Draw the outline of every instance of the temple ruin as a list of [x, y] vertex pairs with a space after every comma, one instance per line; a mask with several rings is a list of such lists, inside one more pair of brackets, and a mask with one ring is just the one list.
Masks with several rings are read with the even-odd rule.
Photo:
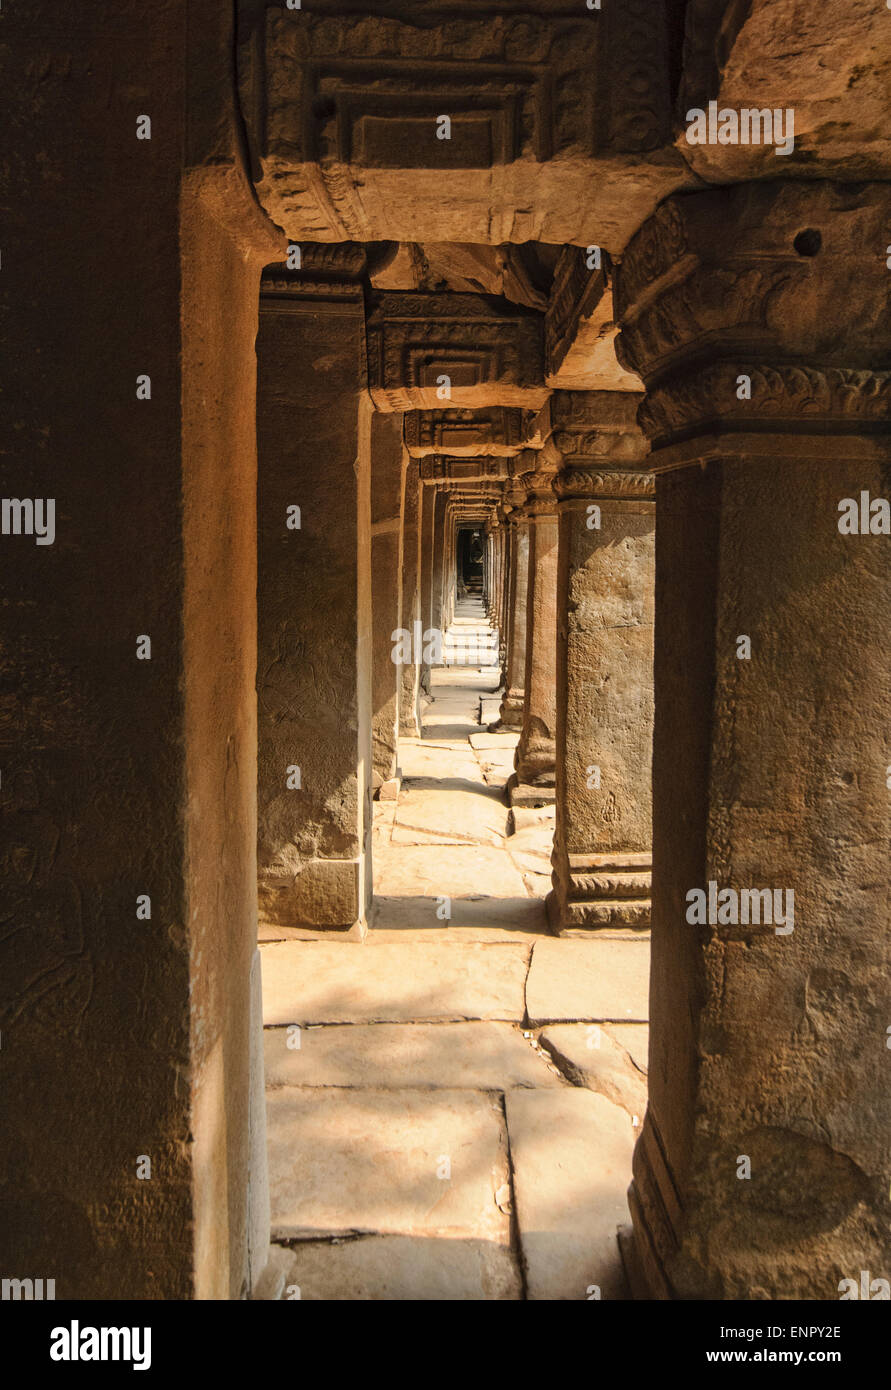
[[50, 0], [2, 13], [10, 116], [0, 285], [5, 305], [1, 789], [4, 867], [0, 1048], [7, 1116], [0, 1194], [3, 1276], [51, 1279], [58, 1299], [838, 1300], [848, 1280], [886, 1299], [891, 1271], [888, 1141], [891, 523], [891, 10], [877, 0], [806, 6], [799, 0], [337, 0], [63, 4]]

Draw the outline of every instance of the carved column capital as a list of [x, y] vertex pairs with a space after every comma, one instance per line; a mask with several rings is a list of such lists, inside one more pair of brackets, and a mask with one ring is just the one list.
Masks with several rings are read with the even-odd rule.
[[[622, 330], [616, 346], [621, 362], [642, 375], [648, 392], [638, 418], [656, 449], [724, 431], [756, 432], [763, 437], [790, 434], [836, 435], [890, 432], [891, 320], [887, 314], [888, 272], [884, 262], [891, 198], [888, 184], [847, 185], [783, 181], [746, 184], [668, 199], [630, 241], [616, 275], [616, 307]], [[652, 467], [666, 466], [656, 457]]]

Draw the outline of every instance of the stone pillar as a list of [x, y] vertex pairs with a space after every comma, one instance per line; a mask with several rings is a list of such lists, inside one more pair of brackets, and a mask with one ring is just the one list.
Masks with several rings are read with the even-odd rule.
[[521, 509], [514, 509], [510, 516], [512, 562], [509, 583], [507, 627], [507, 652], [504, 696], [500, 708], [499, 725], [508, 728], [521, 728], [523, 720], [526, 646], [526, 616], [529, 558], [529, 522], [527, 514]]
[[[165, 7], [162, 23], [133, 0], [124, 0], [89, 21], [69, 7], [19, 12], [5, 34], [7, 66], [24, 119], [9, 146], [17, 193], [4, 211], [2, 324], [4, 493], [22, 502], [22, 532], [2, 536], [3, 717], [0, 726], [0, 857], [3, 865], [0, 1018], [4, 1110], [0, 1196], [3, 1278], [53, 1279], [59, 1301], [240, 1299], [267, 1258], [270, 1222], [261, 1230], [265, 1154], [253, 1144], [251, 968], [256, 954], [254, 775], [256, 740], [255, 338], [260, 267], [285, 252], [284, 239], [259, 211], [238, 157], [231, 91], [232, 12], [205, 7], [195, 33], [179, 0]], [[41, 254], [48, 228], [64, 226], [65, 271]], [[152, 141], [137, 141], [136, 113], [149, 110]], [[205, 85], [197, 120], [190, 83], [198, 70]]]
[[[436, 488], [428, 483], [421, 486], [420, 501], [420, 614], [422, 626], [422, 634], [431, 627], [433, 559], [434, 520], [436, 497]], [[430, 697], [430, 664], [422, 658], [420, 668], [420, 687], [426, 695]]]
[[557, 392], [550, 403], [564, 466], [554, 485], [558, 496], [559, 542], [557, 613], [556, 817], [552, 892], [547, 903], [552, 926], [560, 932], [593, 927], [648, 927], [650, 918], [653, 625], [655, 550], [655, 488], [652, 476], [642, 469], [648, 446], [635, 421], [640, 392]]
[[446, 517], [447, 495], [441, 488], [435, 488], [434, 496], [433, 551], [431, 577], [431, 605], [430, 628], [442, 630], [443, 620]]
[[405, 453], [403, 463], [401, 571], [402, 589], [401, 625], [412, 635], [411, 660], [400, 665], [399, 733], [408, 737], [420, 737], [421, 732], [419, 706], [420, 653], [416, 650], [415, 638], [421, 618], [420, 595], [420, 506], [423, 489], [417, 462]]
[[526, 656], [524, 678], [524, 706], [522, 732], [515, 756], [515, 771], [508, 783], [511, 805], [539, 805], [553, 802], [555, 779], [556, 681], [556, 611], [558, 543], [556, 504], [553, 482], [559, 460], [555, 451], [546, 446], [535, 458], [540, 465], [537, 471], [522, 475], [527, 495], [525, 511], [529, 519], [529, 559], [526, 619]]
[[[300, 277], [264, 278], [258, 341], [258, 445], [259, 611], [258, 698], [259, 720], [258, 861], [260, 918], [270, 924], [326, 929], [364, 929], [370, 871], [371, 725], [370, 460], [371, 407], [363, 390], [364, 314], [361, 285], [344, 282], [325, 297], [323, 287], [311, 280], [304, 293]], [[288, 526], [295, 506], [299, 507], [300, 529]]]
[[891, 816], [889, 764], [891, 573], [887, 514], [891, 498], [891, 332], [885, 252], [891, 208], [889, 186], [770, 181], [669, 199], [630, 242], [616, 281], [623, 361], [641, 374], [649, 391], [639, 418], [651, 439], [658, 509], [656, 600], [650, 1103], [634, 1160], [632, 1269], [657, 1297], [837, 1300], [842, 1278], [888, 1277], [887, 947]]
[[506, 685], [506, 665], [509, 591], [512, 562], [511, 530], [507, 524], [507, 512], [503, 504], [499, 509], [501, 551], [502, 561], [499, 588], [499, 610], [498, 619], [499, 641], [498, 661], [499, 669], [499, 683], [502, 687]]
[[372, 738], [373, 784], [375, 789], [394, 778], [397, 764], [398, 668], [393, 661], [394, 631], [402, 626], [402, 578], [400, 572], [400, 514], [403, 478], [402, 415], [374, 413], [371, 425], [371, 547], [373, 646], [372, 669]]

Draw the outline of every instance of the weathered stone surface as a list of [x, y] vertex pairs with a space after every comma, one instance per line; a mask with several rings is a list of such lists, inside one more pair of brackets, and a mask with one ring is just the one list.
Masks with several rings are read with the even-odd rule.
[[[659, 516], [655, 652], [653, 981], [649, 1110], [635, 1156], [632, 1206], [637, 1254], [659, 1296], [747, 1298], [837, 1297], [837, 1285], [821, 1272], [879, 1267], [887, 1253], [885, 1174], [888, 1109], [872, 1039], [885, 1028], [888, 794], [883, 779], [864, 770], [886, 766], [887, 616], [891, 607], [885, 536], [840, 534], [839, 499], [886, 495], [889, 464], [887, 269], [864, 249], [883, 237], [889, 210], [888, 185], [797, 184], [790, 181], [697, 194], [691, 208], [668, 205], [642, 230], [620, 269], [624, 349], [649, 383], [670, 366], [675, 389], [657, 387], [643, 423], [653, 437]], [[773, 924], [697, 926], [685, 917], [690, 889], [773, 888], [794, 911], [793, 931], [777, 935]], [[731, 386], [750, 362], [753, 379], [771, 383], [743, 401]], [[705, 217], [724, 220], [720, 250], [708, 246]], [[735, 1159], [750, 1156], [753, 1179], [739, 1181]], [[741, 659], [739, 634], [751, 637], [751, 657]], [[704, 353], [712, 371], [700, 381]]]
[[649, 961], [648, 941], [601, 940], [537, 941], [534, 948], [526, 989], [527, 1014], [532, 1023], [566, 1020], [622, 1020], [646, 1021], [648, 1017]]
[[353, 944], [286, 942], [262, 947], [264, 1024], [343, 1023], [488, 1018], [518, 1020], [524, 1016], [523, 995], [528, 949], [522, 946], [468, 944], [459, 951], [448, 945], [420, 944], [413, 946], [408, 970], [404, 945], [367, 943], [357, 950]]
[[469, 741], [473, 749], [482, 751], [501, 750], [508, 750], [512, 753], [517, 746], [518, 736], [512, 732], [499, 733], [483, 732], [470, 734]]
[[[669, 190], [693, 181], [680, 154], [670, 147], [670, 86], [664, 6], [635, 2], [597, 12], [506, 14], [497, 3], [486, 12], [444, 11], [437, 5], [418, 7], [356, 21], [355, 16], [307, 12], [298, 18], [272, 7], [246, 31], [241, 60], [242, 99], [260, 175], [259, 194], [271, 217], [295, 239], [449, 243], [598, 242], [619, 252], [630, 233]], [[450, 139], [437, 138], [439, 113], [450, 113]]]
[[[547, 469], [523, 475], [528, 497], [525, 509], [529, 516], [529, 560], [526, 617], [526, 638], [523, 724], [514, 762], [517, 784], [552, 788], [554, 784], [556, 708], [555, 703], [556, 600], [558, 549], [557, 536], [556, 500], [552, 489], [553, 475], [550, 461]], [[537, 455], [533, 466], [538, 467], [541, 457]]]
[[579, 1088], [547, 1091], [509, 1092], [505, 1099], [521, 1243], [526, 1270], [527, 1296], [534, 1300], [585, 1300], [595, 1296], [591, 1286], [598, 1286], [602, 1300], [629, 1297], [616, 1241], [616, 1229], [629, 1219], [625, 1195], [634, 1133], [627, 1113], [600, 1095]]
[[622, 1024], [612, 1023], [604, 1030], [624, 1048], [640, 1072], [646, 1075], [648, 1070], [649, 1033], [649, 1026], [644, 1024]]
[[550, 1053], [564, 1075], [575, 1084], [600, 1093], [614, 1104], [620, 1106], [641, 1123], [645, 1113], [647, 1101], [646, 1080], [623, 1049], [600, 1024], [552, 1024], [543, 1030], [540, 1040], [545, 1050]]
[[403, 480], [402, 420], [400, 415], [388, 416], [376, 412], [371, 419], [370, 456], [371, 462], [371, 580], [372, 634], [371, 723], [373, 773], [376, 786], [391, 781], [396, 770], [399, 685], [401, 669], [392, 659], [392, 632], [402, 626], [403, 595], [400, 571], [402, 548], [400, 532]]
[[[496, 1194], [508, 1180], [507, 1148], [500, 1099], [489, 1094], [463, 1091], [320, 1090], [286, 1087], [267, 1092], [267, 1110], [273, 1238], [361, 1231], [429, 1235], [449, 1233], [507, 1244], [510, 1218], [496, 1205]], [[443, 1158], [451, 1162], [451, 1178], [439, 1179]]]
[[428, 897], [448, 896], [452, 898], [485, 897], [522, 897], [524, 892], [521, 878], [503, 850], [482, 846], [438, 846], [434, 847], [398, 846], [383, 846], [376, 856], [376, 884], [379, 892], [385, 896]]
[[649, 448], [634, 419], [640, 397], [630, 392], [556, 392], [549, 409], [565, 465], [556, 482], [559, 504], [559, 534], [556, 741], [557, 814], [554, 853], [554, 894], [549, 906], [555, 931], [615, 925], [647, 927], [650, 915], [651, 777], [655, 544], [655, 506], [653, 480], [644, 468]]
[[284, 1298], [299, 1298], [303, 1301], [496, 1301], [521, 1299], [523, 1286], [508, 1240], [477, 1239], [456, 1235], [447, 1236], [371, 1235], [339, 1242], [304, 1240], [289, 1247], [277, 1246], [273, 1259]]
[[543, 380], [543, 317], [495, 298], [481, 295], [403, 294], [391, 292], [379, 295], [367, 318], [368, 387], [377, 409], [387, 411], [434, 409], [441, 400], [442, 378], [447, 376], [453, 404], [469, 407], [499, 404], [537, 410], [549, 396]]
[[399, 767], [407, 791], [416, 786], [426, 787], [440, 782], [456, 785], [466, 783], [483, 785], [483, 778], [479, 763], [465, 745], [463, 750], [444, 747], [427, 741], [401, 740], [399, 751]]
[[507, 811], [497, 793], [483, 787], [472, 790], [409, 787], [400, 798], [392, 836], [393, 845], [446, 844], [471, 843], [481, 845], [502, 846], [507, 832]]
[[[259, 523], [257, 700], [258, 710], [258, 862], [260, 914], [277, 925], [347, 927], [364, 919], [368, 888], [364, 858], [370, 845], [371, 699], [370, 512], [370, 410], [360, 404], [364, 323], [360, 284], [348, 284], [345, 296], [315, 297], [300, 276], [264, 281], [258, 343], [258, 519]], [[288, 528], [289, 506], [300, 505], [300, 529]]]
[[[805, 22], [794, 0], [758, 0], [734, 13], [699, 1], [688, 17], [688, 31], [695, 42], [688, 51], [679, 111], [705, 107], [714, 98], [719, 109], [794, 111], [794, 150], [777, 158], [773, 143], [688, 144], [684, 121], [676, 143], [679, 152], [699, 176], [714, 184], [763, 178], [809, 179], [817, 163], [824, 178], [836, 177], [851, 181], [891, 176], [887, 137], [887, 95], [891, 82], [891, 51], [884, 8], [867, 0], [822, 5], [807, 14]], [[786, 39], [794, 31], [797, 41], [791, 46]]]
[[543, 785], [539, 786], [513, 782], [509, 778], [509, 800], [512, 808], [528, 809], [543, 808], [555, 804], [556, 794], [554, 786]]
[[484, 1021], [430, 1024], [409, 1023], [314, 1027], [301, 1030], [299, 1049], [289, 1047], [286, 1028], [265, 1028], [266, 1086], [425, 1088], [444, 1088], [499, 1091], [518, 1086], [534, 1087], [559, 1084], [559, 1079], [516, 1026], [505, 1022]]
[[557, 265], [545, 320], [546, 380], [549, 386], [565, 390], [642, 391], [641, 378], [617, 362], [614, 343], [619, 328], [614, 320], [611, 279], [606, 258], [600, 269], [588, 267], [588, 249], [568, 246], [563, 249]]

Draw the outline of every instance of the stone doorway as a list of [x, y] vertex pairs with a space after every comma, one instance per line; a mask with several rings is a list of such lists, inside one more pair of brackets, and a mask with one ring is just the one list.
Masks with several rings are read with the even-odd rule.
[[[273, 1250], [260, 1296], [344, 1300], [486, 1300], [628, 1298], [616, 1231], [628, 1221], [625, 1193], [631, 1177], [631, 1154], [646, 1108], [648, 942], [641, 933], [606, 932], [594, 940], [559, 940], [549, 934], [544, 899], [549, 890], [554, 808], [510, 809], [505, 795], [520, 733], [489, 730], [501, 702], [498, 637], [479, 597], [458, 598], [444, 641], [443, 666], [433, 669], [419, 736], [399, 739], [399, 795], [375, 803], [373, 843], [375, 896], [364, 942], [291, 941], [269, 928], [263, 946], [265, 1048]], [[466, 665], [468, 653], [488, 654], [490, 664]]]

